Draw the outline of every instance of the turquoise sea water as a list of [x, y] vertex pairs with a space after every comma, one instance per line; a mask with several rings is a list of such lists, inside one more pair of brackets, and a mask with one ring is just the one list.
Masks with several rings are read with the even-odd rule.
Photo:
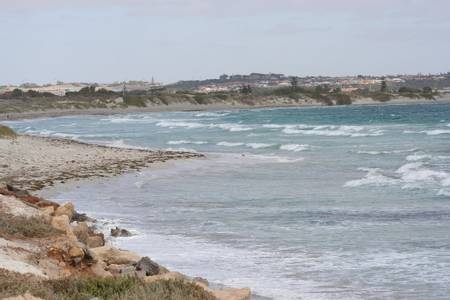
[[74, 201], [78, 208], [112, 224], [119, 224], [136, 232], [137, 236], [116, 240], [119, 245], [147, 255], [167, 266], [193, 276], [202, 276], [214, 282], [232, 286], [250, 286], [257, 295], [278, 299], [448, 299], [450, 292], [450, 104], [330, 107], [317, 108], [246, 110], [207, 112], [150, 113], [105, 116], [81, 116], [6, 122], [20, 132], [69, 138], [121, 147], [126, 146], [169, 149], [190, 149], [208, 154], [207, 159], [172, 162], [163, 167], [85, 184], [60, 193], [56, 199]]

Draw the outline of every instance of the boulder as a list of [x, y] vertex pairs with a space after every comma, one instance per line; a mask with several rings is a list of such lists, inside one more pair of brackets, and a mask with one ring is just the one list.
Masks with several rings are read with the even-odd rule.
[[83, 248], [77, 246], [73, 246], [69, 248], [68, 253], [70, 259], [74, 265], [78, 265], [83, 259], [85, 255]]
[[86, 242], [87, 247], [91, 248], [95, 248], [104, 246], [105, 244], [104, 235], [101, 233], [93, 235], [87, 237]]
[[219, 300], [251, 300], [251, 290], [248, 288], [242, 288], [238, 289], [234, 288], [228, 288], [230, 289], [216, 290], [207, 290], [215, 297]]
[[192, 277], [192, 282], [196, 284], [202, 286], [200, 287], [206, 288], [210, 285], [209, 284], [208, 280], [201, 277], [194, 277], [193, 279]]
[[120, 227], [116, 227], [111, 229], [111, 236], [116, 237], [128, 237], [132, 235], [128, 230], [119, 228]]
[[151, 276], [156, 275], [160, 273], [160, 269], [158, 264], [154, 262], [148, 257], [146, 256], [147, 257], [143, 257], [137, 262], [136, 267], [136, 271], [139, 271], [145, 273], [145, 276]]
[[67, 233], [69, 232], [73, 234], [72, 229], [69, 223], [69, 217], [66, 215], [61, 215], [59, 216], [54, 216], [51, 221], [51, 225], [56, 229], [64, 232]]
[[44, 214], [51, 216], [52, 215], [53, 215], [55, 210], [53, 206], [47, 206], [40, 209]]
[[23, 295], [13, 297], [3, 298], [5, 300], [44, 300], [41, 298], [35, 297], [28, 292], [27, 292]]
[[101, 261], [97, 262], [91, 266], [91, 270], [94, 275], [102, 277], [110, 277], [112, 276], [111, 272], [107, 271], [106, 268], [106, 263], [105, 263]]
[[89, 222], [93, 223], [97, 221], [96, 220], [87, 216], [85, 213], [79, 213], [75, 211], [72, 217], [72, 221], [83, 222]]
[[59, 216], [64, 215], [68, 216], [69, 220], [71, 220], [74, 215], [75, 212], [74, 205], [70, 202], [64, 204], [59, 206], [55, 211], [55, 216]]
[[150, 283], [161, 280], [176, 280], [186, 282], [190, 282], [189, 278], [186, 276], [178, 272], [168, 272], [168, 273], [145, 277], [144, 280], [145, 282]]
[[78, 222], [76, 225], [72, 226], [72, 230], [75, 235], [79, 241], [86, 244], [89, 236], [89, 229], [88, 225], [84, 222]]
[[140, 258], [138, 255], [129, 251], [123, 250], [118, 249], [111, 246], [104, 246], [90, 249], [90, 252], [93, 258], [98, 261], [104, 261], [107, 265], [114, 264], [133, 264], [138, 262]]

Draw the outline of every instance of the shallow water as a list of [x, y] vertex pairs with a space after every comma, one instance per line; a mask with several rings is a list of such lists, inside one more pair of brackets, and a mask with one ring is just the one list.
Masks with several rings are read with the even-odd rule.
[[137, 236], [117, 240], [119, 245], [148, 255], [167, 266], [193, 276], [200, 276], [231, 286], [250, 286], [257, 294], [279, 299], [447, 299], [450, 292], [450, 104], [249, 110], [210, 112], [151, 113], [105, 116], [82, 116], [7, 122], [20, 132], [72, 138], [90, 142], [122, 146], [173, 149], [189, 149], [207, 153], [209, 159], [174, 162], [163, 168], [125, 175], [84, 185], [61, 192], [55, 198], [73, 200], [78, 208], [104, 220], [111, 220], [135, 231]]

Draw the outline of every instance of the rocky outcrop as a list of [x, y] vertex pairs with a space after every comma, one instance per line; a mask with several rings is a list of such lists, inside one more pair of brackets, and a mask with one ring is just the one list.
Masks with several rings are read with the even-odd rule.
[[234, 289], [236, 288], [228, 288], [230, 289], [216, 290], [212, 290], [208, 289], [208, 291], [212, 293], [218, 300], [251, 300], [251, 290], [248, 288]]
[[14, 297], [3, 298], [3, 300], [44, 300], [41, 298], [35, 297], [27, 292], [23, 295], [18, 296]]
[[54, 228], [63, 232], [70, 236], [70, 237], [74, 236], [71, 225], [70, 225], [68, 216], [66, 215], [62, 215], [58, 216], [52, 217], [51, 224]]
[[111, 232], [111, 236], [116, 237], [128, 237], [132, 235], [128, 230], [119, 228], [120, 227], [114, 227], [116, 228], [112, 228], [110, 232]]
[[54, 213], [55, 216], [60, 216], [65, 215], [70, 219], [68, 220], [72, 220], [73, 214], [74, 216], [75, 210], [74, 205], [70, 202], [69, 202], [62, 205], [57, 208], [56, 209]]
[[142, 258], [137, 262], [136, 267], [136, 271], [143, 272], [144, 275], [145, 273], [145, 276], [151, 276], [156, 275], [160, 273], [160, 268], [158, 264], [154, 262], [148, 257], [147, 256]]
[[[72, 203], [67, 203], [56, 207], [49, 202], [41, 201], [40, 207], [21, 198], [34, 196], [23, 193], [20, 198], [12, 194], [5, 196], [0, 193], [0, 210], [23, 217], [38, 217], [48, 218], [48, 226], [57, 230], [54, 236], [26, 241], [11, 241], [0, 238], [0, 267], [8, 270], [25, 274], [29, 273], [46, 279], [50, 278], [54, 279], [71, 276], [82, 276], [86, 275], [102, 277], [122, 276], [139, 278], [148, 283], [164, 280], [174, 280], [195, 285], [202, 288], [219, 300], [250, 300], [250, 289], [229, 289], [215, 290], [210, 288], [207, 280], [200, 278], [192, 278], [177, 272], [170, 271], [147, 257], [142, 257], [132, 252], [116, 248], [110, 245], [106, 245], [103, 234], [95, 231], [86, 221], [80, 221]], [[37, 300], [30, 293], [9, 299], [28, 300]], [[119, 232], [125, 230], [115, 227]], [[79, 220], [71, 222], [71, 218]]]
[[89, 249], [94, 259], [98, 261], [100, 260], [105, 262], [107, 265], [114, 264], [122, 265], [133, 264], [137, 263], [140, 259], [140, 256], [132, 252], [124, 250], [118, 249], [112, 246], [105, 246]]

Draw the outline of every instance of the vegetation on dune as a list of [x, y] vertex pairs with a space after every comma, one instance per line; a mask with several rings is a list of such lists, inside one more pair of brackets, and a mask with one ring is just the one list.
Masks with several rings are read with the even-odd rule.
[[53, 236], [61, 233], [61, 232], [53, 228], [50, 223], [42, 218], [35, 217], [27, 218], [20, 216], [14, 216], [4, 213], [0, 213], [0, 237], [7, 238], [43, 238]]
[[[362, 98], [371, 99], [375, 101], [384, 102], [400, 97], [414, 99], [434, 99], [440, 95], [430, 87], [425, 87], [421, 89], [406, 87], [390, 86], [384, 79], [376, 90], [372, 87], [344, 92], [341, 88], [328, 85], [310, 86], [300, 86], [296, 78], [291, 78], [291, 86], [277, 87], [257, 87], [244, 84], [237, 91], [220, 91], [205, 93], [186, 91], [173, 91], [163, 88], [151, 90], [139, 90], [115, 92], [104, 89], [99, 89], [95, 86], [87, 86], [76, 92], [67, 92], [66, 96], [60, 97], [54, 95], [50, 97], [45, 93], [39, 93], [31, 90], [24, 92], [19, 89], [0, 95], [0, 113], [13, 113], [31, 111], [44, 111], [54, 109], [120, 108], [129, 107], [145, 107], [149, 105], [168, 105], [184, 103], [205, 105], [217, 103], [239, 104], [252, 106], [256, 105], [275, 104], [277, 100], [295, 102], [305, 101], [327, 105], [350, 105], [355, 99]], [[124, 101], [117, 101], [120, 97]]]
[[421, 99], [421, 98], [425, 99], [434, 100], [436, 96], [439, 96], [439, 93], [432, 91], [434, 90], [430, 87], [427, 86], [421, 89], [406, 87], [400, 87], [398, 91], [399, 95], [403, 96], [404, 97], [416, 99]]
[[0, 125], [0, 138], [5, 138], [12, 139], [16, 138], [17, 135], [16, 134], [12, 129], [6, 126], [2, 125]]
[[67, 300], [87, 300], [95, 298], [117, 300], [213, 300], [216, 298], [197, 285], [174, 280], [163, 280], [147, 283], [140, 279], [133, 277], [109, 277], [105, 278], [95, 277], [75, 277], [53, 280], [42, 280], [36, 277], [29, 275], [24, 275], [0, 269], [0, 298], [21, 295], [27, 292], [33, 295], [44, 299]]
[[129, 106], [144, 107], [148, 106], [146, 104], [146, 100], [145, 98], [141, 96], [131, 95], [126, 95], [123, 100], [124, 105]]

